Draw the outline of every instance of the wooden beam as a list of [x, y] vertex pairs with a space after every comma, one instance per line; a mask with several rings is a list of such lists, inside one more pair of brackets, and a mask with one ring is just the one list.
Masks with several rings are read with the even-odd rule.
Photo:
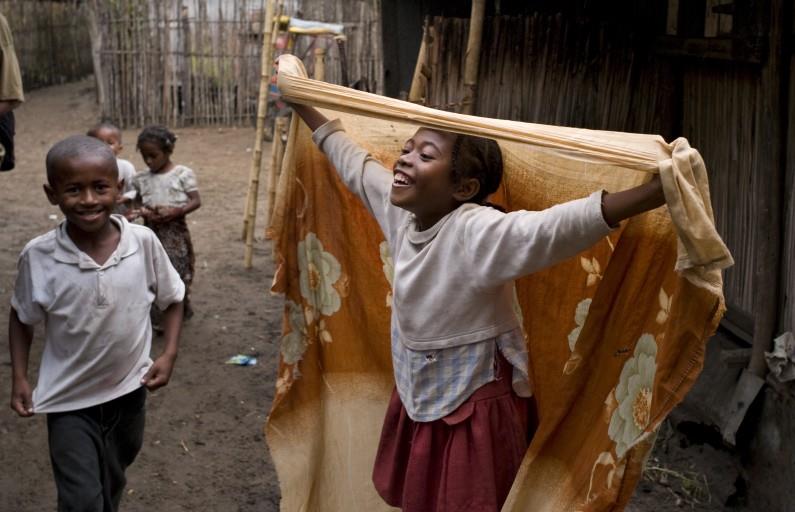
[[474, 114], [476, 110], [477, 92], [477, 82], [479, 67], [483, 24], [485, 7], [485, 0], [473, 0], [469, 29], [468, 40], [465, 60], [464, 79], [464, 96], [462, 102], [461, 113], [466, 114]]
[[735, 38], [729, 37], [702, 38], [696, 37], [660, 36], [655, 41], [654, 49], [656, 53], [663, 55], [744, 62], [757, 64], [763, 62], [766, 57], [766, 37]]

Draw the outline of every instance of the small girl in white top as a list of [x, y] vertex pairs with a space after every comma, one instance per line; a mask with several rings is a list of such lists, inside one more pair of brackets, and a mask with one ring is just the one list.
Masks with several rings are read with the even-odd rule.
[[532, 429], [527, 353], [513, 306], [513, 280], [573, 256], [601, 240], [619, 221], [665, 203], [659, 178], [633, 189], [617, 193], [595, 192], [586, 198], [558, 205], [540, 212], [519, 211], [504, 213], [485, 202], [500, 186], [503, 169], [501, 151], [494, 140], [421, 128], [406, 142], [391, 172], [346, 136], [339, 121], [329, 121], [311, 106], [291, 105], [313, 131], [313, 139], [334, 166], [347, 186], [358, 195], [379, 223], [390, 246], [394, 264], [391, 353], [397, 383], [385, 419], [373, 473], [375, 488], [389, 505], [408, 511], [499, 511], [506, 498], [525, 453]]
[[[138, 137], [137, 148], [149, 169], [136, 175], [133, 183], [141, 209], [132, 210], [127, 216], [129, 220], [139, 216], [143, 218], [145, 225], [153, 230], [157, 235], [186, 286], [184, 305], [184, 318], [189, 319], [193, 313], [189, 299], [189, 291], [194, 275], [195, 258], [190, 234], [185, 216], [202, 206], [194, 171], [186, 166], [175, 164], [170, 160], [177, 138], [167, 127], [160, 125], [152, 125], [144, 128]], [[153, 311], [155, 323], [157, 323], [157, 312]]]

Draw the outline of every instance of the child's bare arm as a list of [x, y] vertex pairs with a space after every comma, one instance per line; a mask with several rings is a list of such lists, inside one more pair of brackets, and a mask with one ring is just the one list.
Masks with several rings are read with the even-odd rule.
[[22, 323], [15, 310], [11, 307], [9, 318], [9, 345], [12, 368], [12, 389], [10, 406], [19, 416], [28, 417], [33, 415], [32, 392], [27, 375], [29, 356], [34, 331], [33, 327]]
[[201, 199], [198, 190], [187, 192], [188, 199], [188, 203], [181, 208], [182, 212], [180, 213], [184, 216], [200, 208], [201, 204]]
[[183, 314], [183, 302], [177, 302], [170, 305], [163, 313], [164, 343], [164, 348], [162, 353], [155, 361], [141, 381], [151, 392], [168, 384], [170, 379], [177, 356], [179, 338], [181, 329]]
[[603, 215], [607, 225], [616, 226], [620, 221], [663, 205], [665, 201], [663, 190], [659, 175], [655, 175], [652, 180], [642, 185], [624, 191], [613, 193], [608, 193], [603, 196]]
[[304, 121], [308, 126], [312, 132], [324, 124], [328, 122], [328, 119], [322, 114], [314, 108], [309, 106], [298, 104], [292, 104], [291, 102], [290, 106]]

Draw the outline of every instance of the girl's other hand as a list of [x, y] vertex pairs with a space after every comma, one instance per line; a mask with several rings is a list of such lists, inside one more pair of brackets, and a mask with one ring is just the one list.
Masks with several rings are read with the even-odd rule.
[[177, 219], [183, 215], [183, 209], [179, 207], [167, 207], [159, 209], [156, 222], [163, 223], [170, 222]]
[[144, 206], [138, 210], [140, 217], [149, 222], [157, 222], [158, 213], [159, 207], [148, 207]]

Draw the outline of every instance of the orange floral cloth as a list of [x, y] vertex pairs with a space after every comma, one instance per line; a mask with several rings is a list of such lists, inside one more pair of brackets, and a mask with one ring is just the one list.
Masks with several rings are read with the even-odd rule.
[[[529, 352], [529, 363], [540, 421], [503, 511], [620, 511], [632, 495], [660, 423], [691, 387], [702, 367], [705, 344], [724, 312], [720, 271], [708, 260], [681, 273], [682, 243], [667, 208], [663, 207], [625, 222], [590, 250], [548, 269], [516, 281]], [[389, 333], [392, 263], [379, 228], [356, 197], [347, 190], [312, 141], [307, 126], [294, 120], [291, 126], [269, 236], [273, 241], [277, 267], [272, 290], [285, 296], [284, 330], [275, 398], [266, 427], [267, 442], [279, 475], [283, 511], [389, 510], [373, 489], [371, 471], [383, 419], [393, 384]], [[534, 145], [500, 141], [506, 168], [504, 184], [495, 201], [511, 209], [539, 210], [604, 188], [613, 192], [634, 186], [650, 178], [646, 172], [579, 156], [576, 151], [553, 151]], [[327, 112], [330, 117], [341, 117], [349, 135], [389, 168], [416, 127], [406, 122]], [[628, 134], [627, 140], [646, 142], [643, 136]], [[616, 141], [622, 134], [606, 133], [604, 137]], [[697, 240], [690, 239], [696, 253], [702, 248]], [[602, 132], [589, 132], [596, 141]]]

